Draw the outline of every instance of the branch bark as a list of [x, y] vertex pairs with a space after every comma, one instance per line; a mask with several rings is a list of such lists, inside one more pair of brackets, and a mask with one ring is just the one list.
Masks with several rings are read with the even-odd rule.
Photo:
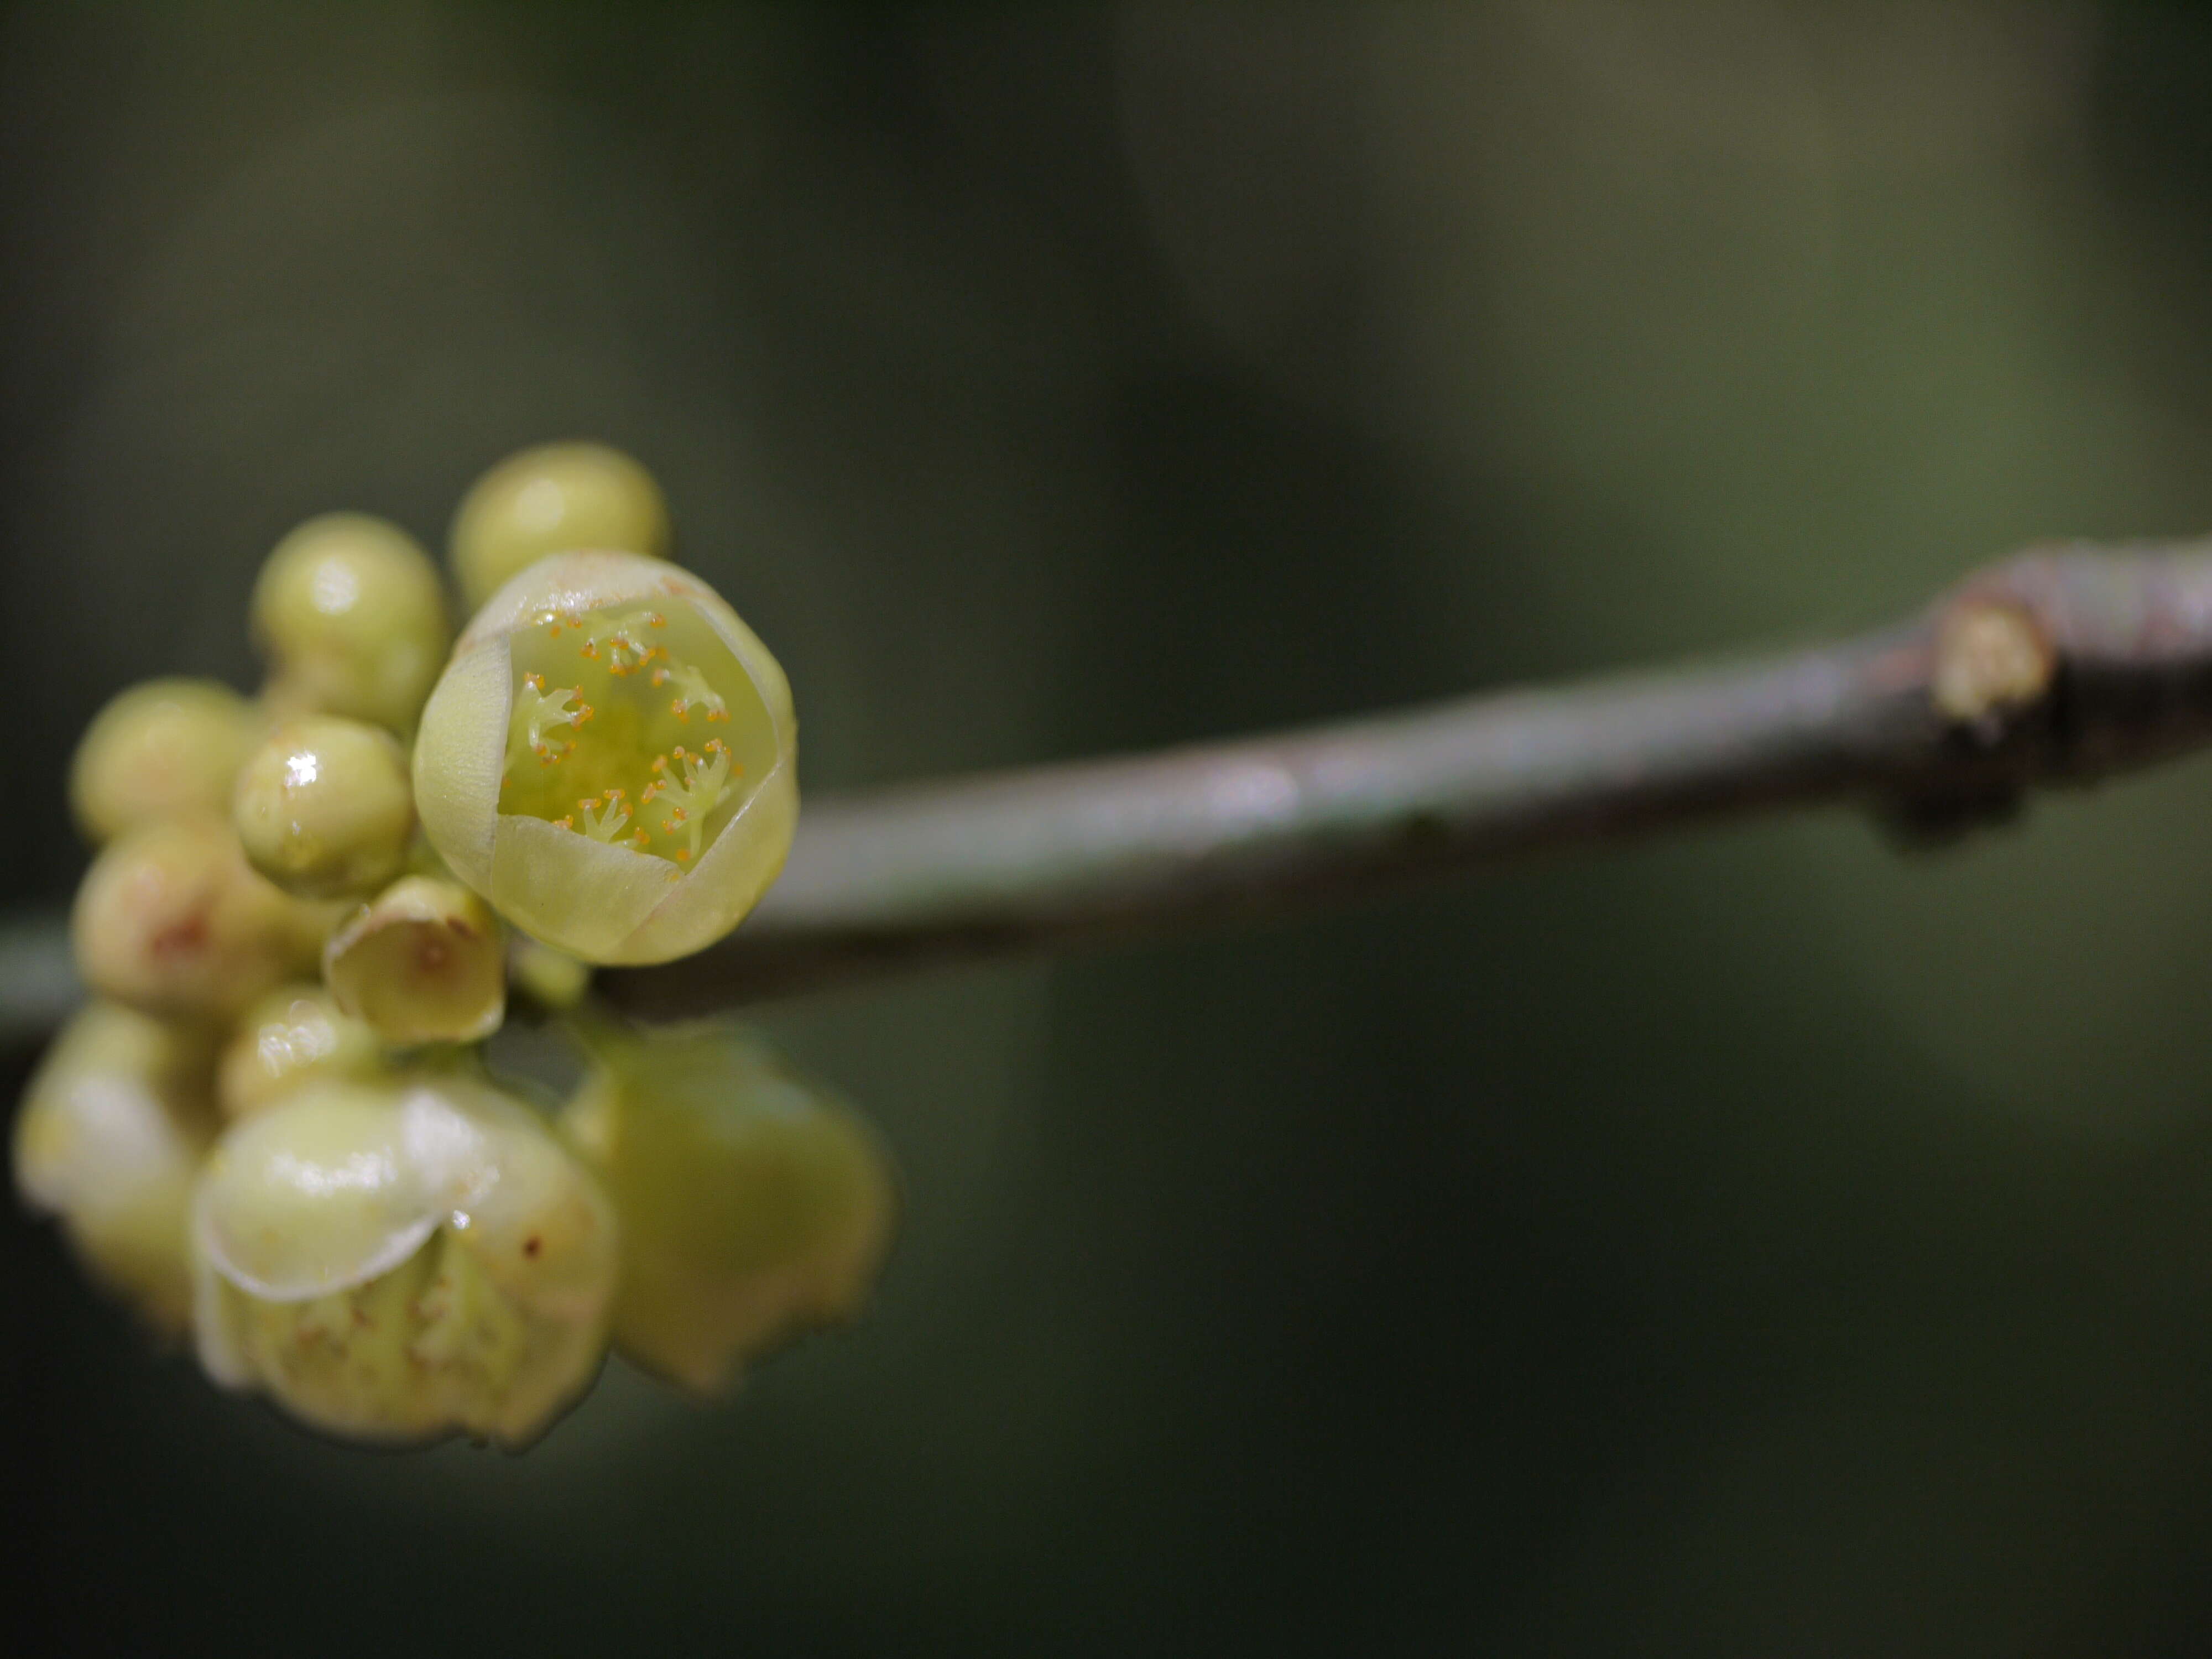
[[1286, 735], [969, 778], [808, 805], [787, 872], [736, 934], [676, 966], [603, 973], [604, 993], [640, 1016], [678, 1015], [942, 961], [1056, 948], [1093, 936], [1127, 935], [1322, 898], [1545, 848], [1619, 839], [1723, 815], [1820, 802], [1862, 802], [1915, 836], [1942, 836], [2012, 810], [2032, 786], [2080, 784], [2212, 741], [2212, 546], [2036, 551], [1976, 574], [1914, 619], [1852, 639], [1739, 664], [1674, 669], [1554, 690], [1499, 693]]
[[[641, 1018], [675, 1017], [947, 961], [1038, 950], [1305, 903], [1542, 848], [1618, 840], [1730, 814], [1841, 801], [1868, 806], [1913, 837], [1945, 836], [2013, 811], [2033, 787], [2079, 785], [2212, 742], [2212, 543], [2179, 547], [2043, 550], [1977, 573], [1913, 619], [1850, 639], [1744, 662], [1666, 670], [1552, 690], [1503, 692], [1285, 735], [973, 777], [808, 803], [787, 872], [737, 933], [705, 952], [667, 967], [604, 970], [598, 981], [608, 1001]], [[0, 926], [0, 1037], [33, 1036], [65, 1012], [76, 994], [58, 923]]]

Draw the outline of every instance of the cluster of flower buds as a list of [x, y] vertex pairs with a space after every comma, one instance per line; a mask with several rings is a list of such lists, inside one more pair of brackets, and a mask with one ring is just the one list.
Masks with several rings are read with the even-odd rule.
[[[746, 1362], [803, 1330], [849, 1317], [875, 1279], [895, 1210], [887, 1158], [863, 1122], [733, 1027], [632, 1032], [589, 1012], [589, 964], [669, 961], [733, 928], [781, 869], [797, 817], [792, 696], [775, 659], [714, 592], [672, 562], [661, 493], [635, 461], [597, 445], [528, 450], [487, 473], [463, 502], [450, 538], [453, 573], [475, 617], [454, 641], [442, 581], [425, 551], [396, 526], [356, 514], [313, 519], [277, 544], [253, 589], [250, 618], [269, 676], [253, 699], [208, 682], [160, 679], [123, 691], [93, 721], [73, 764], [70, 805], [95, 854], [71, 920], [77, 967], [92, 995], [35, 1074], [15, 1125], [15, 1176], [24, 1200], [56, 1218], [88, 1270], [167, 1335], [189, 1336], [208, 1373], [337, 1435], [404, 1443], [455, 1433], [526, 1445], [590, 1384], [609, 1346], [694, 1392], [726, 1388]], [[510, 981], [530, 1002], [574, 1018], [589, 1066], [572, 1101], [551, 1114], [495, 1079], [477, 1048], [506, 1018]]]

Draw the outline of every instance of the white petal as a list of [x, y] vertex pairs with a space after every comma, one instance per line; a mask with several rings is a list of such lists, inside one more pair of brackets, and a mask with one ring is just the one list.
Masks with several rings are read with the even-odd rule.
[[194, 1215], [195, 1243], [214, 1269], [238, 1287], [264, 1300], [295, 1301], [349, 1288], [398, 1267], [422, 1245], [438, 1224], [441, 1212], [405, 1142], [400, 1103], [390, 1091], [333, 1083], [310, 1088], [277, 1107], [237, 1124], [219, 1142], [201, 1179]]
[[513, 698], [511, 655], [502, 638], [462, 649], [447, 667], [424, 710], [414, 750], [413, 781], [417, 816], [434, 844], [459, 878], [482, 892], [489, 882], [494, 834]]

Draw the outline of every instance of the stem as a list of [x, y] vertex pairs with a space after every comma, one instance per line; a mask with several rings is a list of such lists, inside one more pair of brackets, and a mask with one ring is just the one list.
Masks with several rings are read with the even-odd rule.
[[2212, 740], [2212, 550], [2035, 553], [1978, 573], [1913, 621], [1853, 639], [1739, 665], [1675, 669], [1550, 690], [1501, 693], [1288, 735], [951, 781], [809, 805], [786, 873], [735, 935], [678, 965], [602, 974], [608, 999], [640, 1016], [682, 1014], [949, 959], [1058, 948], [1086, 937], [1135, 933], [1329, 896], [1542, 848], [1626, 837], [1723, 814], [1841, 799], [1870, 805], [1912, 835], [1944, 835], [2011, 810], [2032, 784], [2081, 782]]
[[[1275, 737], [979, 776], [809, 804], [786, 872], [735, 935], [678, 965], [602, 971], [599, 988], [616, 1007], [645, 1018], [678, 1016], [950, 960], [1058, 947], [1326, 898], [1540, 848], [1620, 839], [1733, 813], [1829, 801], [1865, 805], [1913, 836], [1947, 836], [2012, 811], [2031, 786], [2081, 784], [2212, 741], [2212, 550], [2202, 546], [2033, 553], [1974, 574], [1915, 619], [1858, 637], [1739, 664], [1678, 668], [1547, 690], [1506, 692]], [[0, 927], [0, 1041], [16, 1042], [50, 1026], [76, 995], [57, 924]]]

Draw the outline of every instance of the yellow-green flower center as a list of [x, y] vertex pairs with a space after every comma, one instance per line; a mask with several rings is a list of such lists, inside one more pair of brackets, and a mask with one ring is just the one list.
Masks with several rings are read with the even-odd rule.
[[678, 601], [660, 605], [633, 604], [582, 612], [548, 611], [514, 635], [511, 653], [514, 679], [500, 811], [536, 817], [680, 866], [694, 862], [742, 805], [751, 785], [776, 761], [775, 734], [759, 694], [737, 658], [696, 612]]

